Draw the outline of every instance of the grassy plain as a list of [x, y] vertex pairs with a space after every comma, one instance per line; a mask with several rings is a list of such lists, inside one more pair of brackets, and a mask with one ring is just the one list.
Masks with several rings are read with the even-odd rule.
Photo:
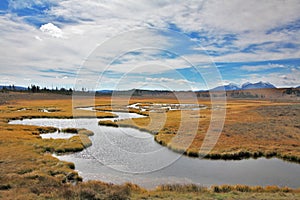
[[[162, 186], [152, 191], [148, 191], [131, 184], [115, 185], [104, 183], [98, 181], [82, 182], [76, 171], [73, 163], [63, 162], [51, 156], [52, 153], [62, 153], [79, 151], [91, 144], [87, 136], [93, 134], [87, 131], [81, 136], [75, 136], [67, 140], [59, 139], [41, 139], [40, 133], [57, 131], [54, 127], [42, 127], [8, 124], [8, 120], [30, 118], [73, 118], [71, 98], [67, 96], [47, 94], [26, 94], [10, 93], [4, 94], [0, 108], [0, 199], [130, 199], [232, 199], [300, 199], [300, 194], [298, 190], [274, 187], [250, 189], [245, 186], [238, 188], [238, 186], [216, 186], [209, 188], [190, 186]], [[249, 152], [252, 157], [257, 152], [265, 155], [276, 156], [288, 159], [294, 158], [299, 160], [300, 154], [299, 114], [300, 106], [298, 102], [282, 102], [239, 100], [227, 102], [227, 115], [224, 129], [217, 144], [210, 155], [234, 155], [240, 152]], [[200, 121], [196, 136], [186, 154], [195, 155], [189, 152], [197, 153], [203, 139], [208, 126], [211, 113], [210, 109], [198, 111], [173, 111], [158, 114], [152, 113], [143, 113], [150, 116], [141, 119], [127, 120], [116, 122], [125, 126], [135, 126], [155, 133], [156, 140], [162, 144], [168, 146], [172, 149], [177, 150], [184, 146], [184, 137], [189, 137], [188, 126], [181, 140], [172, 140], [178, 129], [178, 121], [182, 120], [181, 115], [188, 122]], [[138, 102], [177, 103], [176, 99], [142, 98], [130, 99], [130, 103]], [[108, 105], [112, 102], [109, 97], [96, 97], [95, 105]], [[81, 110], [76, 113], [76, 117], [95, 117], [95, 112]], [[116, 106], [121, 107], [128, 102], [120, 97]], [[97, 113], [97, 117], [114, 117], [109, 113]], [[204, 100], [198, 102], [210, 108], [210, 102]], [[90, 102], [81, 101], [81, 106], [90, 106]], [[165, 124], [158, 119], [165, 117]], [[45, 108], [52, 112], [43, 112]], [[224, 157], [215, 157], [211, 158], [226, 158]], [[106, 109], [110, 111], [109, 105]]]
[[[226, 106], [226, 115], [224, 127], [217, 143], [213, 149], [206, 157], [213, 159], [239, 159], [253, 157], [276, 157], [295, 162], [300, 162], [300, 101], [287, 101], [283, 102], [263, 100], [228, 100]], [[171, 111], [164, 113], [150, 113], [150, 117], [130, 120], [125, 120], [117, 122], [120, 126], [132, 126], [155, 133], [155, 140], [161, 144], [166, 146], [175, 151], [184, 153], [190, 156], [199, 156], [199, 151], [204, 139], [211, 120], [211, 102], [206, 100], [200, 100], [199, 104], [207, 105], [208, 109], [197, 111]], [[196, 133], [193, 125], [198, 127]], [[134, 101], [142, 101], [142, 99]]]

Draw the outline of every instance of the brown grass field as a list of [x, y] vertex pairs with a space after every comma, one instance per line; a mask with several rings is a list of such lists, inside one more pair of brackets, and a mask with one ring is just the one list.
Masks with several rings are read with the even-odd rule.
[[[226, 107], [227, 113], [223, 130], [216, 145], [206, 158], [217, 159], [239, 159], [253, 157], [276, 157], [290, 161], [296, 162], [300, 162], [300, 102], [294, 101], [277, 102], [265, 100], [228, 100]], [[130, 120], [126, 120], [117, 122], [120, 126], [131, 126], [146, 130], [152, 133], [156, 133], [155, 140], [161, 144], [167, 146], [172, 150], [184, 153], [190, 156], [199, 156], [199, 151], [208, 128], [211, 118], [210, 101], [203, 100], [198, 103], [206, 105], [209, 109], [197, 111], [170, 111], [166, 113], [166, 120], [163, 126], [159, 125], [164, 114], [158, 113], [150, 114], [150, 117]], [[190, 126], [198, 126], [196, 135]], [[178, 131], [180, 122], [182, 123], [180, 135], [178, 138]], [[142, 102], [144, 99], [140, 99], [135, 102]]]
[[[1, 94], [0, 113], [0, 199], [300, 199], [300, 191], [287, 188], [279, 188], [275, 186], [259, 187], [251, 187], [239, 185], [233, 186], [213, 186], [209, 188], [205, 188], [193, 185], [163, 185], [152, 191], [148, 191], [132, 184], [114, 185], [97, 181], [82, 182], [82, 178], [75, 172], [73, 163], [63, 162], [51, 156], [52, 152], [61, 153], [80, 151], [91, 144], [88, 138], [92, 133], [82, 130], [74, 130], [83, 134], [79, 136], [75, 136], [67, 140], [59, 139], [41, 139], [39, 133], [52, 132], [57, 129], [50, 127], [43, 128], [34, 126], [10, 125], [8, 121], [14, 119], [50, 117], [55, 118], [73, 118], [71, 96], [48, 94], [35, 94], [7, 93]], [[264, 156], [269, 157], [274, 156], [296, 162], [300, 162], [300, 102], [294, 101], [238, 100], [228, 100], [227, 105], [227, 112], [224, 128], [217, 144], [207, 158], [216, 159], [237, 159]], [[182, 151], [191, 156], [197, 156], [209, 123], [211, 113], [209, 100], [199, 100], [199, 104], [205, 104], [209, 109], [198, 111], [170, 111], [166, 113], [142, 113], [150, 117], [116, 122], [119, 126], [132, 126], [149, 131], [155, 135], [156, 141], [176, 151]], [[140, 98], [131, 98], [130, 103], [139, 102], [176, 103], [177, 99]], [[182, 149], [191, 138], [189, 124], [198, 124], [197, 133], [188, 149]], [[96, 97], [95, 105], [108, 105], [112, 102], [109, 97]], [[186, 122], [179, 139], [172, 140], [176, 135], [181, 119]], [[94, 117], [94, 112], [80, 110], [75, 116], [86, 117]], [[96, 117], [114, 117], [108, 112], [102, 113], [98, 112]], [[121, 108], [126, 102], [120, 97], [117, 107]], [[92, 104], [83, 100], [81, 106], [88, 106]], [[162, 115], [166, 116], [166, 121], [162, 124], [160, 119]], [[45, 113], [40, 110], [47, 109], [53, 112]], [[109, 106], [105, 110], [110, 110]]]

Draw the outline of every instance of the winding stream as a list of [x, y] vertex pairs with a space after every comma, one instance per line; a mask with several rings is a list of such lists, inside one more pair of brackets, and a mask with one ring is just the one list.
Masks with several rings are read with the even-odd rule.
[[[86, 180], [98, 180], [120, 184], [126, 182], [131, 182], [147, 188], [152, 188], [158, 185], [168, 183], [194, 183], [206, 186], [217, 184], [235, 184], [258, 185], [270, 185], [287, 186], [295, 188], [300, 187], [300, 165], [298, 164], [287, 162], [275, 158], [269, 159], [263, 158], [234, 161], [214, 160], [209, 160], [187, 157], [173, 152], [155, 142], [152, 134], [131, 128], [119, 128], [98, 126], [98, 119], [26, 119], [11, 121], [10, 124], [19, 124], [45, 126], [53, 126], [59, 128], [85, 128], [92, 131], [96, 134], [90, 137], [93, 145], [81, 152], [56, 157], [62, 160], [74, 162], [79, 174]], [[143, 116], [133, 113], [112, 112], [119, 116], [118, 119], [138, 118]], [[43, 137], [61, 137], [46, 133]], [[62, 133], [54, 133], [57, 135], [62, 135]]]

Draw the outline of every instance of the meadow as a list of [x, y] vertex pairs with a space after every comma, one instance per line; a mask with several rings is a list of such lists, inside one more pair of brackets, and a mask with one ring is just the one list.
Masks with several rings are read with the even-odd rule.
[[[282, 102], [266, 100], [228, 100], [226, 106], [226, 115], [224, 127], [216, 145], [205, 157], [211, 159], [237, 159], [265, 157], [275, 157], [286, 160], [300, 163], [300, 103], [293, 101], [286, 101]], [[111, 122], [102, 122], [102, 126], [106, 124], [112, 126], [129, 126], [138, 128], [142, 130], [146, 130], [155, 135], [155, 140], [159, 143], [170, 148], [171, 150], [191, 156], [196, 157], [202, 156], [199, 151], [204, 139], [211, 120], [211, 102], [206, 100], [201, 100], [199, 104], [205, 105], [207, 109], [196, 111], [171, 111], [164, 113], [150, 113], [149, 117], [130, 120], [119, 121], [115, 124]], [[159, 125], [163, 116], [166, 120], [163, 126]], [[192, 126], [198, 126], [196, 134]], [[136, 101], [142, 102], [142, 99]], [[181, 126], [179, 130], [180, 122]]]
[[[43, 127], [7, 124], [9, 120], [31, 118], [73, 118], [72, 100], [70, 96], [50, 94], [32, 94], [10, 93], [2, 95], [0, 109], [0, 199], [179, 199], [300, 199], [300, 191], [296, 189], [282, 188], [275, 186], [262, 187], [258, 186], [231, 185], [213, 186], [207, 188], [194, 185], [163, 185], [153, 190], [146, 190], [134, 184], [115, 185], [98, 181], [82, 182], [82, 179], [75, 170], [76, 166], [72, 163], [61, 161], [51, 155], [55, 153], [68, 153], [80, 151], [92, 144], [88, 137], [93, 134], [87, 130], [80, 130], [68, 129], [63, 131], [82, 134], [68, 139], [42, 139], [38, 134], [57, 131], [56, 127]], [[286, 101], [282, 102], [262, 100], [229, 100], [226, 105], [227, 111], [224, 128], [216, 146], [206, 157], [212, 159], [238, 159], [263, 156], [270, 157], [275, 156], [289, 161], [300, 162], [300, 103], [295, 101]], [[131, 126], [146, 130], [155, 135], [155, 140], [159, 143], [166, 146], [175, 151], [182, 152], [189, 156], [199, 156], [198, 152], [209, 124], [211, 114], [210, 101], [206, 100], [199, 100], [199, 104], [206, 105], [208, 109], [197, 111], [171, 111], [164, 113], [158, 113], [142, 112], [149, 117], [113, 122], [106, 122], [109, 126]], [[107, 111], [118, 109], [122, 110], [128, 101], [119, 98], [115, 107], [109, 106], [112, 100], [108, 97], [96, 97], [95, 104]], [[177, 99], [150, 98], [136, 97], [131, 99], [129, 103], [177, 103]], [[198, 124], [197, 133], [187, 149], [183, 149], [190, 136], [188, 124]], [[186, 125], [180, 139], [171, 140], [177, 135], [179, 120], [186, 120]], [[76, 117], [95, 117], [95, 113], [84, 110], [76, 110]], [[97, 112], [96, 117], [100, 118], [107, 117], [115, 117], [110, 112]], [[90, 106], [92, 102], [82, 100], [81, 106]], [[166, 119], [165, 123], [161, 124], [160, 118], [163, 114]], [[138, 110], [130, 109], [131, 112], [141, 112]], [[186, 103], [190, 103], [187, 98]]]

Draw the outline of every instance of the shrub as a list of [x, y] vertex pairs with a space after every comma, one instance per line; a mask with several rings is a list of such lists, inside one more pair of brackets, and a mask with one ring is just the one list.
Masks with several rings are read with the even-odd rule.
[[255, 192], [263, 192], [264, 190], [265, 189], [261, 186], [255, 186], [251, 187], [252, 191]]
[[89, 188], [85, 188], [81, 190], [79, 195], [80, 197], [80, 199], [95, 200], [99, 198], [96, 198], [96, 192], [93, 190]]
[[277, 186], [271, 185], [273, 186], [265, 186], [265, 188], [264, 188], [266, 192], [279, 192], [280, 190], [281, 189]]
[[222, 185], [220, 186], [221, 192], [225, 193], [230, 192], [235, 189], [233, 188], [235, 187], [228, 185]]
[[99, 120], [98, 125], [107, 126], [115, 127], [119, 127], [118, 124], [114, 122], [109, 120], [104, 120], [106, 121], [100, 121]]
[[121, 187], [117, 188], [113, 188], [109, 190], [107, 197], [107, 199], [114, 200], [126, 200], [130, 198], [128, 198], [130, 195], [130, 191], [128, 187]]
[[65, 162], [67, 161], [63, 162], [69, 167], [67, 168], [74, 169], [75, 169], [75, 167], [74, 163], [70, 162]]
[[39, 134], [48, 133], [52, 133], [58, 131], [58, 129], [54, 127], [39, 127], [38, 129], [37, 127], [37, 132], [38, 130]]
[[0, 186], [0, 190], [7, 190], [11, 189], [11, 185], [9, 184], [1, 184]]
[[190, 150], [192, 151], [187, 151], [187, 155], [191, 157], [199, 157], [199, 153], [196, 151], [194, 151]]
[[78, 133], [78, 129], [74, 128], [65, 128], [61, 130], [62, 132], [69, 133], [77, 134]]
[[237, 191], [242, 192], [251, 192], [251, 187], [250, 187], [246, 185], [236, 185], [234, 189]]
[[207, 191], [207, 188], [205, 187], [194, 184], [166, 184], [158, 186], [156, 190], [159, 191], [168, 191], [185, 192], [202, 192]]
[[216, 193], [226, 193], [230, 192], [234, 190], [234, 186], [226, 185], [222, 185], [218, 186], [214, 185], [212, 186], [211, 187], [212, 191]]

